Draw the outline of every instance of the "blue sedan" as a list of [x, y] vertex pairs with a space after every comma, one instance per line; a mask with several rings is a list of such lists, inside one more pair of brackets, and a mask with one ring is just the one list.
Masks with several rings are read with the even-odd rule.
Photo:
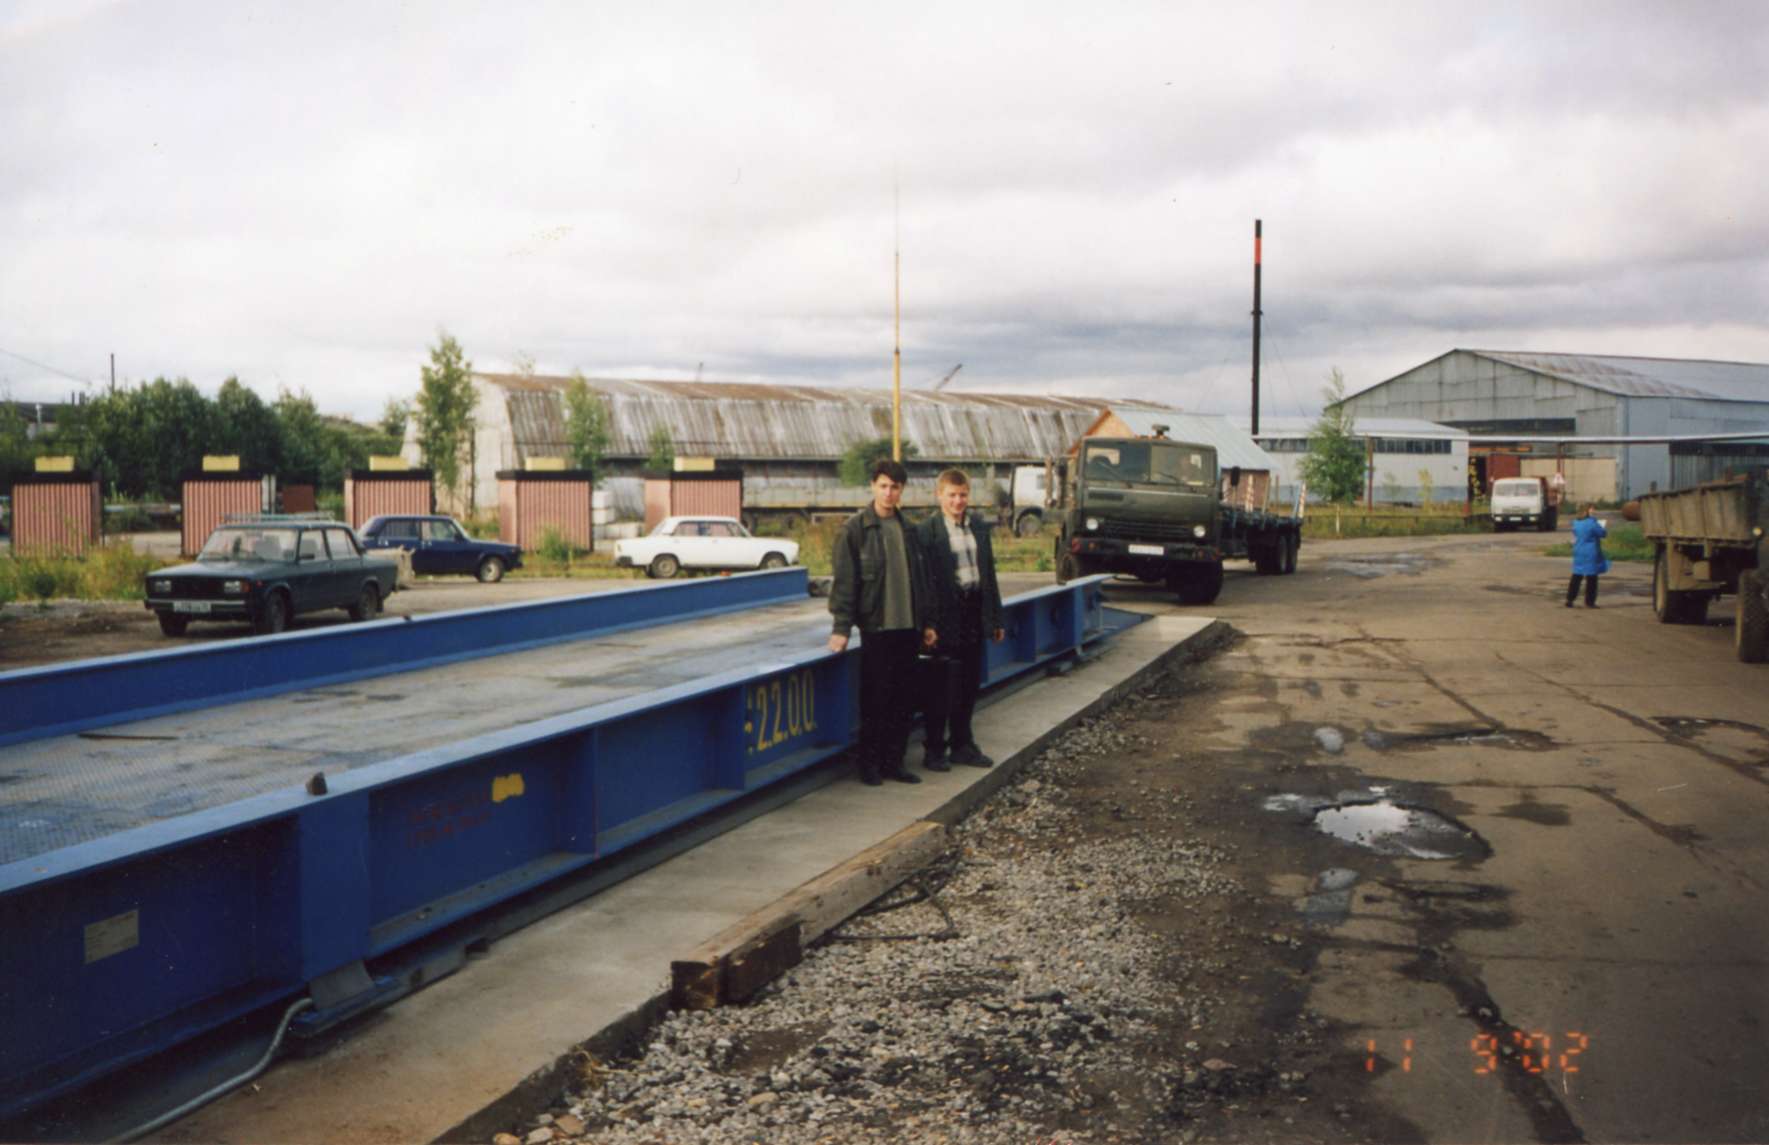
[[506, 571], [521, 567], [521, 548], [502, 542], [473, 539], [452, 517], [436, 515], [384, 515], [369, 519], [359, 532], [368, 549], [403, 549], [411, 554], [413, 572], [422, 575], [464, 574], [476, 576], [481, 582], [490, 583], [500, 580]]

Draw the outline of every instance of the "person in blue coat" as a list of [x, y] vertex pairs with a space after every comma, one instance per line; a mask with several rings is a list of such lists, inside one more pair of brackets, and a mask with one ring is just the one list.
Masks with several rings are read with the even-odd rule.
[[1597, 608], [1598, 577], [1609, 570], [1610, 563], [1603, 553], [1601, 541], [1608, 534], [1605, 526], [1595, 515], [1595, 505], [1586, 504], [1572, 527], [1574, 537], [1572, 573], [1564, 606], [1572, 608], [1582, 581], [1585, 587], [1586, 608]]

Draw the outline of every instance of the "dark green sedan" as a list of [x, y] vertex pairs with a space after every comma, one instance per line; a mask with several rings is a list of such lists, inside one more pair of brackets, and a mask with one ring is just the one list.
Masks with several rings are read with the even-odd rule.
[[227, 522], [212, 533], [193, 562], [153, 572], [145, 578], [145, 606], [155, 613], [164, 635], [181, 636], [192, 620], [250, 622], [258, 633], [281, 633], [296, 614], [343, 608], [354, 621], [374, 618], [397, 585], [397, 563], [365, 553], [353, 532], [341, 522], [284, 517], [267, 517]]

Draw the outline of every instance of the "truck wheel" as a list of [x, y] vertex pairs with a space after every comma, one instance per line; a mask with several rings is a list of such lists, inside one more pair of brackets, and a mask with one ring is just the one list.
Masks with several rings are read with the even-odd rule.
[[1056, 564], [1056, 578], [1058, 584], [1065, 584], [1088, 574], [1085, 566], [1078, 555], [1071, 553], [1063, 553], [1058, 558]]
[[1738, 661], [1749, 663], [1762, 663], [1769, 654], [1769, 599], [1765, 595], [1765, 581], [1760, 571], [1746, 571], [1740, 573], [1736, 606], [1735, 649]]
[[1040, 514], [1033, 512], [1027, 512], [1020, 515], [1014, 523], [1014, 533], [1021, 537], [1032, 537], [1037, 535], [1042, 527], [1042, 518]]
[[1168, 585], [1176, 594], [1180, 603], [1189, 605], [1210, 604], [1218, 598], [1223, 582], [1223, 569], [1221, 563], [1212, 563], [1170, 575]]
[[188, 627], [188, 618], [168, 613], [162, 612], [156, 614], [160, 630], [164, 636], [176, 637], [184, 635]]
[[1300, 542], [1300, 534], [1291, 533], [1283, 535], [1282, 544], [1281, 562], [1279, 570], [1280, 575], [1291, 575], [1295, 573]]
[[1277, 575], [1281, 567], [1284, 541], [1280, 536], [1270, 544], [1261, 546], [1251, 554], [1254, 562], [1256, 573], [1264, 576]]

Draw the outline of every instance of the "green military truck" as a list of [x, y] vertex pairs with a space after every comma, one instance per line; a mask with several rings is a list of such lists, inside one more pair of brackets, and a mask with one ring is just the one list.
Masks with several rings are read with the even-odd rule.
[[1736, 593], [1735, 651], [1739, 661], [1761, 663], [1769, 653], [1769, 583], [1765, 577], [1764, 532], [1769, 526], [1769, 469], [1755, 473], [1675, 491], [1650, 493], [1640, 498], [1642, 532], [1655, 546], [1652, 608], [1662, 623], [1700, 624], [1706, 621], [1709, 603], [1724, 593]]
[[1222, 584], [1225, 559], [1250, 559], [1261, 575], [1293, 574], [1302, 537], [1300, 518], [1226, 504], [1223, 498], [1239, 488], [1243, 475], [1236, 467], [1220, 472], [1216, 446], [1167, 439], [1165, 426], [1156, 425], [1154, 437], [1091, 437], [1084, 439], [1062, 486], [1064, 506], [1054, 555], [1058, 582], [1098, 573], [1124, 574], [1149, 583], [1164, 583], [1185, 604], [1209, 604], [1218, 597]]

